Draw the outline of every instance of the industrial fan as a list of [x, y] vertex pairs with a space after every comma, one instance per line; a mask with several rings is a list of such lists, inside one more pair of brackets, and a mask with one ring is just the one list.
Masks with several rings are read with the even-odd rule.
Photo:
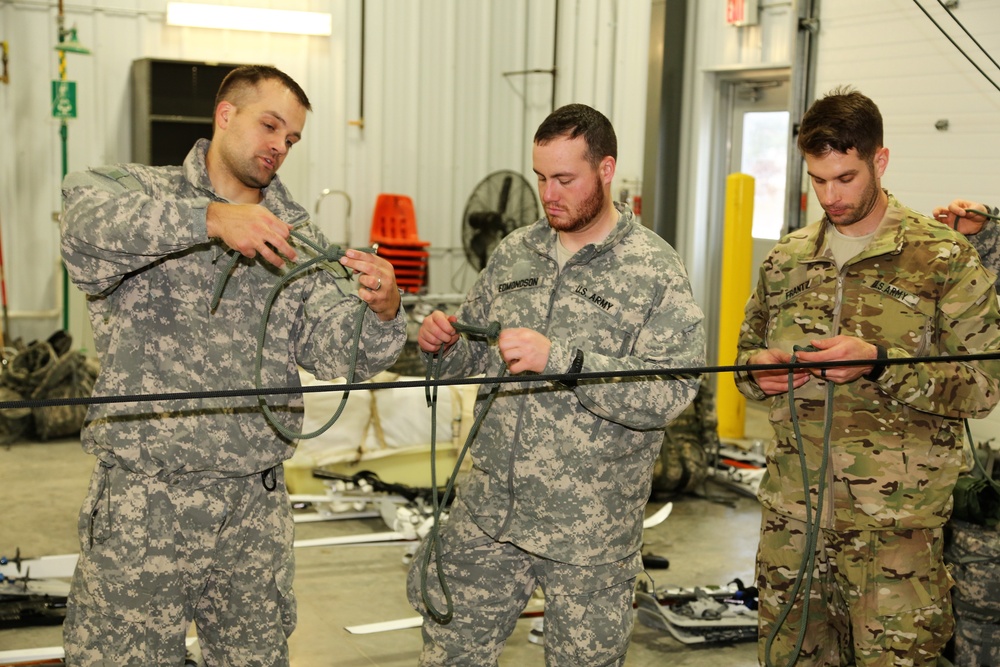
[[501, 240], [515, 229], [535, 222], [539, 217], [539, 205], [532, 186], [521, 174], [508, 170], [501, 170], [488, 175], [476, 186], [468, 201], [463, 216], [462, 240], [467, 259], [477, 271], [485, 267], [487, 260]]

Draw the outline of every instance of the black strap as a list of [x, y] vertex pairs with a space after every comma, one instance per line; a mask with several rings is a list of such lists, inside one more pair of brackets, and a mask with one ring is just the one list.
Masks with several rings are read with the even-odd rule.
[[262, 484], [266, 491], [271, 492], [275, 490], [277, 485], [276, 478], [275, 468], [273, 467], [266, 470], [261, 473]]

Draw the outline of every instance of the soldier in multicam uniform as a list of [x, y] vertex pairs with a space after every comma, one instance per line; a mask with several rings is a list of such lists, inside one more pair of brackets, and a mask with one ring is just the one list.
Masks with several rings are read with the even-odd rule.
[[[838, 89], [812, 106], [802, 119], [798, 143], [824, 214], [823, 219], [784, 237], [764, 260], [755, 292], [747, 304], [737, 364], [780, 364], [790, 362], [795, 346], [813, 346], [816, 351], [797, 352], [797, 362], [869, 359], [870, 365], [794, 370], [794, 406], [789, 403], [788, 370], [756, 370], [738, 374], [738, 386], [747, 397], [770, 400], [775, 439], [767, 447], [767, 471], [758, 494], [764, 506], [758, 560], [760, 664], [792, 665], [806, 595], [811, 601], [797, 665], [932, 666], [954, 630], [950, 598], [951, 580], [942, 558], [942, 527], [952, 511], [952, 490], [962, 465], [963, 418], [986, 416], [998, 400], [1000, 365], [995, 361], [880, 365], [880, 360], [935, 355], [960, 355], [1000, 349], [1000, 315], [993, 289], [994, 278], [965, 239], [946, 226], [904, 207], [879, 185], [889, 159], [882, 144], [882, 119], [873, 101], [855, 91]], [[812, 588], [790, 602], [806, 545], [806, 502], [819, 526]], [[800, 443], [809, 473], [809, 499], [805, 497]], [[829, 458], [826, 476], [818, 479], [825, 447]], [[827, 441], [823, 422], [832, 410], [832, 428]], [[822, 484], [823, 505], [815, 505]], [[797, 419], [802, 441], [793, 432]], [[788, 609], [784, 623], [775, 620]], [[832, 404], [826, 400], [832, 382]]]
[[[79, 524], [81, 550], [63, 634], [68, 664], [148, 667], [183, 663], [186, 633], [193, 618], [207, 665], [275, 666], [288, 664], [287, 637], [294, 628], [292, 521], [281, 466], [294, 448], [267, 420], [257, 397], [219, 399], [177, 399], [92, 406], [82, 438], [85, 450], [98, 458]], [[64, 183], [65, 212], [62, 219], [62, 254], [73, 281], [86, 293], [102, 369], [94, 394], [117, 395], [250, 389], [256, 381], [253, 355], [267, 295], [297, 252], [290, 242], [290, 224], [308, 220], [307, 210], [296, 204], [275, 174], [303, 129], [309, 102], [301, 88], [284, 73], [268, 66], [235, 69], [222, 83], [215, 103], [213, 140], [198, 140], [181, 167], [152, 167], [130, 164], [69, 174]], [[261, 376], [264, 387], [297, 386], [298, 364], [327, 379], [348, 374], [352, 331], [363, 306], [364, 333], [357, 359], [357, 374], [366, 378], [393, 364], [405, 341], [405, 326], [391, 266], [384, 259], [350, 250], [340, 263], [359, 274], [361, 302], [323, 271], [292, 279], [276, 298], [268, 321]], [[268, 396], [270, 406], [289, 429], [298, 430], [302, 420], [302, 395]], [[224, 277], [228, 251], [242, 255], [230, 276]], [[222, 277], [226, 281], [219, 305], [212, 310], [213, 288]], [[313, 226], [299, 228], [324, 247], [328, 245]]]
[[[640, 550], [644, 509], [665, 425], [691, 401], [698, 387], [697, 378], [612, 380], [502, 384], [472, 448], [473, 465], [442, 531], [443, 575], [454, 596], [454, 618], [440, 625], [425, 610], [420, 593], [420, 557], [414, 559], [408, 585], [411, 604], [425, 615], [422, 665], [494, 665], [519, 615], [538, 585], [545, 593], [545, 652], [548, 665], [622, 665], [631, 638], [634, 579], [642, 569]], [[628, 207], [611, 202], [610, 189], [616, 166], [617, 142], [609, 120], [591, 107], [575, 104], [556, 109], [540, 126], [534, 138], [533, 163], [547, 217], [510, 235], [497, 248], [454, 318], [436, 310], [424, 320], [417, 340], [424, 353], [435, 353], [444, 345], [443, 374], [449, 377], [534, 373], [569, 373], [699, 366], [705, 357], [701, 312], [692, 297], [686, 273], [674, 249], [636, 221]], [[502, 330], [495, 345], [481, 338], [459, 338], [451, 322], [469, 324], [501, 323]], [[445, 609], [432, 559], [427, 591], [436, 609]]]

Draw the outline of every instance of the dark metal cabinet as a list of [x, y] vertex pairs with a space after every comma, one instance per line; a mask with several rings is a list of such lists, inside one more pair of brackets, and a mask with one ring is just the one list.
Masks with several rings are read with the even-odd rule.
[[147, 58], [133, 61], [132, 70], [132, 161], [152, 165], [180, 165], [198, 137], [211, 138], [215, 97], [222, 80], [238, 64], [230, 64], [154, 59]]

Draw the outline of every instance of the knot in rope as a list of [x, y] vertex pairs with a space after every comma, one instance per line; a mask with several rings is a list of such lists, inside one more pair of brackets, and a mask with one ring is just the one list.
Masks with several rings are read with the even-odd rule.
[[453, 328], [459, 333], [483, 337], [493, 341], [499, 337], [501, 326], [498, 321], [494, 321], [485, 327], [481, 327], [473, 325], [464, 324], [457, 322], [452, 323]]
[[[349, 392], [343, 392], [339, 407], [324, 425], [311, 433], [296, 433], [282, 424], [267, 404], [261, 392], [263, 356], [267, 326], [273, 304], [281, 290], [291, 281], [317, 264], [336, 278], [350, 278], [351, 272], [338, 261], [347, 254], [344, 248], [336, 244], [324, 247], [292, 228], [290, 235], [312, 250], [315, 256], [295, 264], [278, 279], [266, 297], [263, 311], [257, 333], [254, 368], [256, 393], [263, 413], [268, 421], [281, 435], [290, 440], [310, 439], [319, 436], [330, 428], [339, 418], [346, 406]], [[347, 382], [353, 385], [358, 361], [361, 334], [367, 303], [360, 301], [352, 337], [352, 344]], [[210, 308], [213, 312], [217, 309], [229, 277], [241, 255], [234, 250], [229, 250], [231, 256], [214, 289]], [[374, 253], [376, 248], [356, 248], [362, 252]]]
[[[346, 278], [350, 276], [349, 271], [338, 262], [346, 253], [345, 248], [337, 244], [332, 244], [325, 248], [300, 232], [292, 230], [290, 235], [310, 248], [316, 254], [309, 260], [299, 265], [279, 281], [279, 285], [283, 285], [290, 280], [292, 276], [297, 274], [316, 263], [321, 263], [325, 269], [336, 276]], [[213, 312], [217, 309], [229, 277], [242, 254], [232, 249], [227, 252], [230, 257], [214, 288], [210, 307]], [[375, 253], [375, 248], [364, 247], [355, 249], [362, 252]]]

